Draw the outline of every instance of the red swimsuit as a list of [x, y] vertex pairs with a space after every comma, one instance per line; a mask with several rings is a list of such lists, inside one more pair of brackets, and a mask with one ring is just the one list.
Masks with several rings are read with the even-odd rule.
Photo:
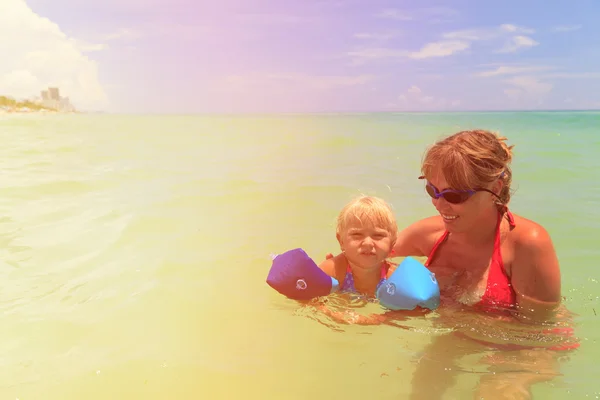
[[[501, 253], [500, 230], [503, 214], [499, 213], [493, 253], [488, 275], [486, 290], [483, 296], [476, 306], [488, 309], [499, 308], [505, 310], [516, 307], [516, 294], [512, 286], [510, 279], [505, 270]], [[469, 338], [479, 343], [501, 349], [510, 350], [529, 348], [535, 348], [539, 346], [525, 346], [514, 344], [493, 344], [477, 339]], [[427, 268], [432, 261], [439, 246], [447, 240], [449, 232], [445, 231], [435, 244], [425, 264]], [[579, 342], [571, 343], [568, 342], [563, 344], [559, 344], [549, 347], [550, 350], [568, 350], [578, 348]], [[561, 328], [549, 329], [543, 333], [563, 334], [566, 336], [572, 336], [573, 332], [573, 328]], [[507, 210], [507, 216], [511, 229], [516, 226], [513, 215]]]
[[[511, 308], [516, 305], [516, 295], [511, 284], [510, 279], [506, 273], [503, 262], [501, 253], [500, 230], [503, 214], [499, 213], [496, 231], [493, 254], [489, 270], [487, 284], [485, 293], [477, 306], [491, 307]], [[435, 244], [425, 264], [427, 268], [432, 261], [439, 246], [446, 241], [449, 235], [449, 231], [445, 231]], [[507, 210], [507, 215], [511, 228], [515, 228], [515, 223], [513, 215]]]

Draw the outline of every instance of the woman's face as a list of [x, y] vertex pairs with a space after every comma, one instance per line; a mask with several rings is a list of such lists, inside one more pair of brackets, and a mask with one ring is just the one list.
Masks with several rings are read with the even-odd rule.
[[[480, 222], [481, 219], [488, 220], [490, 213], [496, 213], [496, 206], [494, 203], [494, 197], [491, 193], [485, 192], [477, 192], [466, 199], [468, 200], [458, 204], [454, 204], [448, 201], [444, 197], [432, 198], [432, 203], [443, 219], [447, 230], [456, 233], [467, 231]], [[449, 187], [442, 173], [437, 173], [431, 177], [428, 183], [436, 193], [440, 193], [449, 189], [453, 190], [454, 188]], [[498, 194], [499, 188], [487, 188]]]

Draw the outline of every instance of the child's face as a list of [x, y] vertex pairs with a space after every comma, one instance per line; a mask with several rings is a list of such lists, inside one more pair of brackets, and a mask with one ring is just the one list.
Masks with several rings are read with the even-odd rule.
[[393, 245], [391, 241], [390, 235], [387, 230], [369, 225], [363, 225], [356, 223], [351, 225], [343, 232], [337, 235], [337, 238], [343, 251], [348, 259], [352, 264], [365, 269], [378, 266], [388, 257]]

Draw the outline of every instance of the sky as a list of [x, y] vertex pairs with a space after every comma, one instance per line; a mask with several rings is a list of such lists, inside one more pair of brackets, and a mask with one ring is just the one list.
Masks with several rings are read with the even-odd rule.
[[411, 1], [403, 0], [94, 0], [0, 0], [0, 55], [0, 94], [29, 99], [48, 86], [57, 86], [79, 110], [124, 113], [229, 113], [511, 110], [600, 109], [600, 1], [482, 0]]

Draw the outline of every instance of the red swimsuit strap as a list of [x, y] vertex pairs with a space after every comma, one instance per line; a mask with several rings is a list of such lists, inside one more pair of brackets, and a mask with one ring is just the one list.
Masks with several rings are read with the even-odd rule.
[[514, 228], [516, 225], [513, 214], [507, 209], [506, 210], [506, 215], [509, 222], [511, 228]]
[[[502, 264], [501, 252], [500, 254], [501, 241], [501, 237], [500, 233], [501, 227], [501, 223], [503, 218], [503, 214], [499, 214], [497, 222], [496, 231], [494, 240], [494, 244], [492, 260], [494, 260], [498, 261]], [[501, 267], [502, 267], [503, 270], [503, 264]], [[493, 266], [493, 261], [492, 264]]]
[[[425, 264], [426, 267], [428, 267], [432, 261], [440, 245], [446, 241], [449, 235], [449, 231], [446, 230], [441, 237], [437, 240], [432, 249]], [[500, 241], [500, 237], [499, 232], [503, 215], [502, 211], [499, 216], [497, 227], [497, 231], [495, 239], [494, 248], [494, 252], [499, 251]], [[511, 212], [506, 209], [506, 215], [508, 219], [509, 223], [511, 227], [516, 227], [514, 217]]]
[[447, 239], [449, 235], [449, 231], [446, 230], [442, 236], [437, 240], [432, 249], [424, 265], [428, 267], [433, 259], [436, 252], [439, 246]]
[[[502, 212], [499, 216], [496, 230], [496, 234], [494, 243], [494, 247], [492, 259], [494, 261], [498, 264], [502, 273], [506, 275], [506, 271], [504, 265], [501, 253], [501, 224], [503, 217]], [[506, 209], [506, 216], [509, 222], [511, 229], [515, 227], [516, 225], [514, 218], [511, 212]], [[494, 266], [494, 262], [492, 262], [492, 269]]]

